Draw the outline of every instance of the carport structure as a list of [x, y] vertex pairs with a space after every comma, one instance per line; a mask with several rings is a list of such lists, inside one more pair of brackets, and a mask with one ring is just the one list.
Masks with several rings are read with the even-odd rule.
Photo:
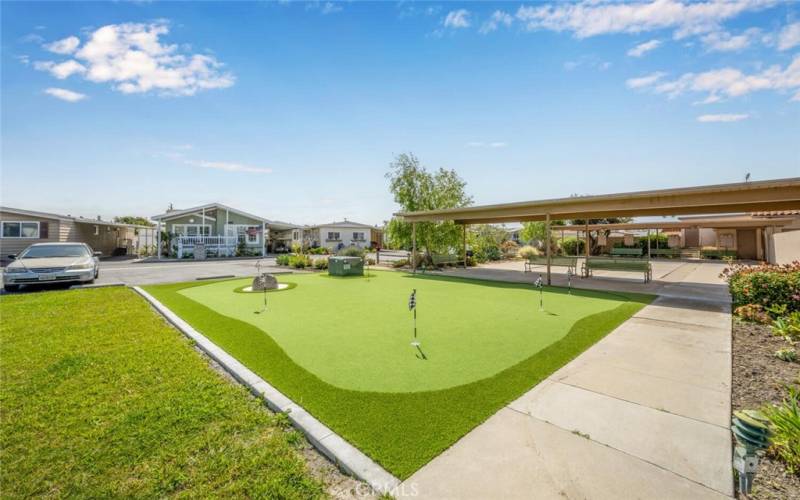
[[[535, 221], [545, 221], [547, 226], [546, 256], [547, 260], [547, 283], [551, 284], [551, 222], [555, 220], [581, 219], [585, 220], [610, 217], [666, 216], [719, 214], [800, 209], [800, 178], [782, 179], [611, 194], [584, 196], [448, 209], [412, 212], [400, 212], [395, 215], [412, 224], [412, 255], [416, 255], [416, 223], [452, 221], [463, 226], [464, 249], [464, 263], [466, 267], [466, 226], [470, 224], [501, 223]], [[585, 223], [582, 229], [588, 235], [593, 226]], [[654, 223], [643, 223], [643, 229], [654, 228]], [[416, 258], [411, 263], [416, 272]], [[611, 229], [608, 224], [602, 229]], [[588, 258], [589, 245], [586, 245]]]

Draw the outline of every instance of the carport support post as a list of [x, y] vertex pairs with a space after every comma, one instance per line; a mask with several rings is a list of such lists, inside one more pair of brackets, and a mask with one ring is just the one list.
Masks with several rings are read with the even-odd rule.
[[262, 236], [261, 255], [262, 257], [266, 255], [265, 252], [266, 243], [267, 239], [266, 228], [266, 224], [263, 220], [262, 223]]
[[649, 228], [647, 231], [647, 250], [648, 260], [650, 260], [651, 256], [651, 246], [650, 237], [651, 231]]
[[156, 248], [157, 256], [157, 260], [161, 260], [161, 222], [160, 218], [157, 222], [157, 250]]
[[467, 269], [467, 256], [466, 235], [466, 223], [462, 225], [463, 243], [463, 261], [464, 269]]
[[551, 286], [551, 236], [550, 219], [550, 215], [548, 212], [546, 215], [546, 247], [547, 269], [547, 284]]
[[416, 257], [416, 222], [412, 222], [412, 253], [411, 257], [412, 261], [412, 273], [416, 274], [416, 262], [417, 264]]

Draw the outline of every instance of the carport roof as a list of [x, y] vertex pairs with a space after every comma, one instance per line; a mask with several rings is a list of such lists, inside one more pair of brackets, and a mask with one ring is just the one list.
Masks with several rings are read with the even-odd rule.
[[592, 196], [583, 196], [438, 210], [411, 212], [400, 212], [395, 214], [408, 222], [431, 221], [453, 221], [464, 224], [513, 222], [545, 220], [549, 213], [551, 220], [582, 219], [606, 217], [627, 217], [661, 215], [666, 216], [693, 214], [716, 214], [800, 209], [800, 178], [782, 179], [621, 193]]

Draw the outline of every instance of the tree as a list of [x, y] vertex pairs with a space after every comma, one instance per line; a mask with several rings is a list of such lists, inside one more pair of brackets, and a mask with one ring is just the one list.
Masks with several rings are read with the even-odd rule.
[[[584, 219], [575, 219], [570, 221], [570, 224], [575, 225], [584, 225], [588, 223], [589, 225], [602, 224], [607, 224], [626, 223], [631, 222], [632, 218], [620, 217], [608, 217], [610, 218], [590, 219], [588, 221]], [[595, 255], [599, 253], [598, 235], [592, 236], [592, 232], [589, 230], [590, 250], [590, 254]], [[608, 237], [611, 231], [608, 229], [603, 230], [606, 237]], [[599, 229], [596, 233], [599, 233]]]
[[152, 227], [155, 225], [145, 217], [137, 216], [121, 216], [119, 217], [114, 217], [113, 221], [119, 223], [137, 225]]
[[[546, 226], [546, 222], [542, 221], [536, 221], [534, 222], [524, 222], [520, 233], [520, 237], [524, 242], [528, 243], [534, 240], [542, 242], [546, 241], [547, 235]], [[551, 221], [551, 227], [564, 225], [564, 221], [560, 220]]]
[[[389, 181], [389, 189], [402, 211], [406, 212], [464, 207], [472, 204], [472, 198], [465, 193], [466, 184], [454, 170], [440, 169], [432, 173], [427, 171], [412, 153], [398, 155], [390, 165], [390, 171], [385, 175]], [[418, 249], [424, 250], [427, 258], [433, 253], [445, 253], [452, 249], [461, 248], [462, 229], [452, 221], [445, 222], [416, 222], [416, 234]], [[412, 245], [412, 224], [393, 217], [387, 226], [386, 233], [393, 248], [411, 249]]]

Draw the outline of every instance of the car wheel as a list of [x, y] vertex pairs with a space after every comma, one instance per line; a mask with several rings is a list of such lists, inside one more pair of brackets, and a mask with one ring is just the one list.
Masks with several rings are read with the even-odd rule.
[[19, 291], [20, 287], [20, 285], [5, 285], [4, 288], [6, 292], [15, 292]]

